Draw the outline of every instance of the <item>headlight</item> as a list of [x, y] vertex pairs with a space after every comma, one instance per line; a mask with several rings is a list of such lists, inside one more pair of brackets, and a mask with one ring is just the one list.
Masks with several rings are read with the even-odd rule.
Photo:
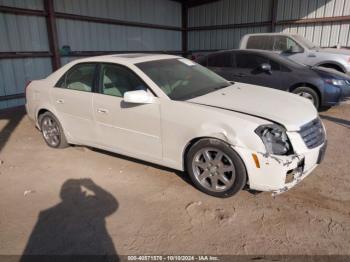
[[263, 125], [258, 127], [255, 131], [255, 133], [259, 135], [259, 136], [262, 140], [266, 148], [266, 151], [271, 154], [280, 155], [285, 155], [289, 153], [292, 149], [292, 147], [285, 130], [283, 127], [276, 124], [269, 124], [267, 125]]
[[325, 82], [332, 85], [337, 86], [341, 86], [346, 85], [346, 84], [345, 80], [339, 79], [326, 79]]

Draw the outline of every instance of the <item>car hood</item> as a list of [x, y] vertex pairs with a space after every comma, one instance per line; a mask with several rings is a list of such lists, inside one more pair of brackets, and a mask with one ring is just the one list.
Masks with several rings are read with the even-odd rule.
[[349, 49], [339, 48], [341, 49], [335, 48], [321, 48], [317, 50], [320, 52], [331, 53], [333, 54], [348, 55], [350, 56], [350, 51]]
[[350, 80], [350, 77], [347, 75], [334, 69], [322, 67], [311, 67], [312, 70], [320, 74], [322, 75], [320, 76], [326, 76], [339, 79]]
[[298, 131], [301, 126], [318, 117], [317, 111], [311, 102], [304, 98], [285, 92], [264, 87], [240, 83], [235, 83], [235, 84], [220, 90], [188, 100], [189, 102], [203, 105], [222, 109], [229, 110], [262, 118], [281, 124], [289, 131]]

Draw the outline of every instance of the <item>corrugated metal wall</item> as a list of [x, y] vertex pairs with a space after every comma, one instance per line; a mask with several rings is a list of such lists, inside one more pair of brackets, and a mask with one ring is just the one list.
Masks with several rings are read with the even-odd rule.
[[158, 51], [162, 50], [173, 51], [181, 51], [181, 32], [161, 29], [143, 28], [117, 25], [101, 24], [83, 21], [79, 21], [63, 19], [57, 19], [57, 25], [59, 44], [59, 48], [65, 45], [69, 45], [72, 51], [121, 51], [125, 50], [132, 51]]
[[[64, 19], [57, 19], [57, 25], [59, 46], [69, 45], [72, 51], [162, 51], [181, 51], [181, 32], [161, 29], [133, 27], [118, 25], [113, 25]], [[98, 1], [94, 0], [55, 0], [55, 11], [65, 13], [130, 21], [161, 25], [181, 27], [181, 5], [175, 1], [153, 0], [102, 0]], [[63, 64], [68, 60], [64, 58], [61, 60]]]
[[[277, 16], [277, 21], [280, 21], [294, 19], [319, 18], [329, 17], [346, 16], [350, 15], [350, 0], [279, 0]], [[286, 32], [297, 33], [305, 37], [316, 44], [325, 47], [335, 46], [339, 43], [343, 46], [350, 46], [350, 37], [349, 30], [350, 22], [332, 22], [328, 23], [291, 25], [280, 25], [276, 27], [276, 32]]]
[[55, 11], [59, 12], [90, 16], [108, 18], [121, 20], [154, 24], [174, 26], [181, 26], [181, 5], [175, 1], [163, 0], [55, 0]]
[[15, 7], [19, 8], [23, 8], [39, 10], [43, 10], [44, 8], [43, 1], [41, 0], [0, 0], [0, 5]]
[[[0, 13], [0, 52], [20, 52], [43, 51], [49, 51], [46, 24], [44, 17], [17, 15], [14, 14]], [[30, 80], [45, 77], [51, 72], [51, 62], [49, 58], [21, 58], [19, 59], [0, 59], [0, 96], [5, 96], [23, 93], [25, 85]], [[41, 0], [32, 0], [28, 1], [18, 0], [0, 0], [0, 5], [22, 8], [26, 8], [39, 10], [43, 10], [43, 4]], [[24, 103], [24, 98], [0, 101], [0, 109], [21, 105]]]
[[[152, 28], [135, 27], [57, 18], [58, 48], [68, 45], [74, 51], [181, 51], [181, 31], [168, 30]], [[54, 0], [54, 6], [55, 12], [103, 18], [116, 19], [124, 21], [145, 23], [159, 25], [181, 27], [181, 3], [169, 0]], [[13, 14], [0, 12], [0, 52], [49, 52], [48, 34], [45, 17]], [[28, 80], [46, 77], [52, 71], [51, 58], [13, 58], [9, 59], [0, 59], [0, 96], [5, 96], [23, 93], [25, 85]], [[44, 10], [44, 0], [0, 0], [0, 5], [12, 7], [39, 10]], [[0, 109], [24, 104], [24, 98], [0, 101]], [[74, 57], [61, 57], [62, 65], [76, 58]]]
[[189, 39], [189, 50], [209, 50], [228, 49], [232, 49], [238, 47], [241, 37], [248, 33], [252, 33], [269, 32], [269, 26], [258, 26], [256, 27], [245, 28], [223, 29], [213, 30], [193, 31], [189, 32], [188, 41]]
[[271, 6], [272, 0], [223, 0], [215, 2], [190, 8], [188, 12], [188, 26], [191, 27], [202, 26], [215, 25], [232, 24], [236, 24], [267, 21], [271, 18]]
[[[24, 59], [4, 59], [0, 60], [0, 96], [8, 95], [17, 94], [23, 93], [25, 85], [29, 80], [35, 79], [39, 79], [47, 76], [51, 71], [51, 64], [49, 58], [26, 58]], [[24, 104], [24, 99], [22, 98], [20, 99], [14, 99], [0, 102], [0, 109], [22, 105]]]
[[[189, 27], [197, 27], [219, 25], [265, 22], [271, 21], [272, 17], [273, 4], [273, 0], [222, 0], [216, 2], [195, 7], [189, 9]], [[277, 0], [277, 23], [281, 21], [299, 19], [331, 17], [350, 15], [350, 0]], [[188, 41], [189, 50], [210, 50], [233, 48], [237, 48], [240, 40], [243, 35], [247, 33], [264, 32], [270, 32], [271, 26], [256, 26], [227, 29], [205, 30], [195, 30], [189, 32]], [[344, 46], [350, 46], [349, 22], [333, 22], [329, 23], [308, 24], [288, 25], [276, 25], [275, 32], [291, 32], [300, 34], [319, 45], [326, 47], [333, 46], [339, 43]]]
[[[218, 25], [237, 24], [260, 22], [265, 22], [271, 19], [271, 10], [272, 0], [224, 0], [195, 7], [189, 9], [188, 16], [188, 21], [189, 27], [194, 27]], [[208, 30], [198, 31], [190, 31], [188, 36], [189, 42], [188, 41], [189, 50], [194, 50], [225, 49], [237, 47], [241, 37], [248, 33], [268, 32], [269, 27], [265, 26], [255, 26], [257, 27]]]

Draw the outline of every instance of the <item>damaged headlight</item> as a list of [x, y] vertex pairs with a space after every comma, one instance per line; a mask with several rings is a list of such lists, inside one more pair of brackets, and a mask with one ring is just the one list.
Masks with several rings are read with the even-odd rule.
[[255, 133], [259, 135], [259, 136], [262, 140], [266, 148], [266, 151], [271, 154], [280, 155], [286, 155], [290, 153], [292, 149], [292, 147], [285, 130], [283, 127], [276, 124], [269, 124], [267, 125], [263, 125], [258, 127], [255, 131]]

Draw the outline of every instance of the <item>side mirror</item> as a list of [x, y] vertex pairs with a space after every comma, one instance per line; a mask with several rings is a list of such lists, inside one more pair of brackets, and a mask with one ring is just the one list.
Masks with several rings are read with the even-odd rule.
[[271, 65], [267, 63], [264, 63], [260, 65], [260, 69], [262, 72], [271, 73], [272, 71]]
[[143, 90], [135, 90], [137, 91], [133, 91], [125, 92], [124, 94], [123, 101], [127, 103], [146, 104], [150, 104], [154, 102], [154, 98], [153, 95]]

